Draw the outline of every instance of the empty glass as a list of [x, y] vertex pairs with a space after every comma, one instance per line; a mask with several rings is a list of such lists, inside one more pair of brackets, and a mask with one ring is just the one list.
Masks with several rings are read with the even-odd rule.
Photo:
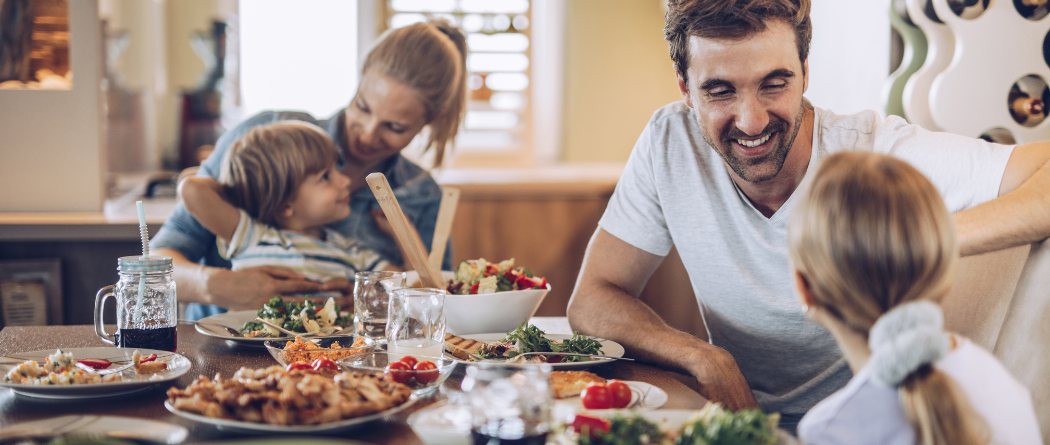
[[385, 341], [388, 315], [388, 307], [391, 290], [404, 287], [407, 275], [405, 272], [385, 271], [367, 271], [355, 273], [354, 298], [354, 314], [355, 334], [374, 340], [378, 345]]
[[387, 349], [389, 353], [429, 357], [441, 357], [443, 353], [444, 339], [446, 326], [443, 308], [446, 291], [442, 289], [424, 288], [401, 288], [393, 291], [390, 297], [387, 330]]
[[481, 364], [468, 367], [461, 388], [466, 393], [471, 412], [471, 433], [474, 445], [494, 445], [504, 443], [528, 445], [541, 445], [545, 443], [550, 427], [551, 390], [549, 381], [551, 368], [549, 364], [521, 367], [509, 367], [496, 364]]

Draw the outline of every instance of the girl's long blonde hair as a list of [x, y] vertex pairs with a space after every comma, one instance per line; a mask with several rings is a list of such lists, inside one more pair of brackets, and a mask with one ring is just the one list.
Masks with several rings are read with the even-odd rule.
[[[919, 171], [905, 162], [889, 156], [865, 152], [840, 152], [823, 159], [808, 191], [792, 211], [788, 232], [791, 256], [795, 267], [805, 279], [818, 304], [844, 323], [866, 336], [879, 317], [900, 304], [922, 300], [939, 303], [954, 281], [958, 252], [953, 222], [937, 190]], [[974, 410], [965, 395], [949, 376], [928, 363], [913, 371], [898, 388], [900, 401], [922, 445], [975, 445], [988, 443], [986, 423]]]
[[387, 31], [369, 53], [364, 62], [362, 74], [373, 71], [391, 78], [412, 88], [426, 108], [425, 118], [431, 128], [424, 150], [435, 149], [434, 166], [441, 166], [447, 148], [452, 144], [466, 112], [467, 91], [466, 80], [466, 64], [467, 48], [465, 36], [462, 31], [443, 20], [433, 20]]

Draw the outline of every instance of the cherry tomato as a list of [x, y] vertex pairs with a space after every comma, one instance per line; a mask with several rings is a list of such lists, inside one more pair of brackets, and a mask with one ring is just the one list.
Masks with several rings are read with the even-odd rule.
[[582, 435], [586, 434], [593, 437], [595, 432], [608, 432], [610, 428], [610, 422], [601, 418], [580, 414], [576, 414], [571, 424], [574, 431]]
[[630, 404], [632, 397], [631, 388], [625, 383], [618, 380], [611, 380], [606, 383], [611, 397], [611, 407], [619, 409], [621, 408], [625, 408]]
[[87, 359], [77, 360], [78, 363], [81, 363], [95, 369], [107, 369], [113, 363], [106, 359], [101, 359], [89, 358]]
[[402, 384], [406, 383], [411, 379], [412, 375], [408, 371], [411, 369], [403, 362], [392, 362], [386, 368], [386, 375], [390, 376], [394, 381]]
[[286, 371], [290, 372], [296, 370], [311, 369], [311, 365], [304, 361], [298, 361], [287, 364]]
[[410, 369], [414, 368], [418, 361], [417, 359], [410, 355], [408, 355], [403, 357], [398, 361], [405, 363]]
[[314, 360], [311, 366], [314, 370], [320, 371], [323, 369], [329, 369], [335, 371], [339, 371], [339, 366], [333, 361], [327, 357], [323, 356]]
[[154, 353], [149, 356], [144, 358], [140, 358], [140, 363], [144, 363], [151, 362], [157, 359], [157, 357], [156, 353]]
[[439, 373], [436, 366], [432, 361], [426, 360], [417, 363], [414, 367], [415, 372], [415, 377], [418, 383], [423, 384], [428, 384], [437, 380]]
[[592, 383], [584, 388], [581, 394], [582, 403], [585, 409], [608, 409], [612, 407], [612, 402], [610, 392], [606, 385], [598, 383]]

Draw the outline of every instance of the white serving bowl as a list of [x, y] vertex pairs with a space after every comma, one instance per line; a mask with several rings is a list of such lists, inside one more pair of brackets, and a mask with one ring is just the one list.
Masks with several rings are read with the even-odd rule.
[[[524, 321], [532, 317], [550, 290], [549, 282], [546, 289], [536, 289], [499, 292], [488, 294], [460, 295], [446, 295], [444, 305], [447, 332], [460, 335], [487, 333], [505, 333], [515, 328]], [[406, 282], [411, 287], [419, 280], [416, 271], [408, 271]], [[443, 270], [442, 275], [447, 280], [453, 278], [455, 272]]]

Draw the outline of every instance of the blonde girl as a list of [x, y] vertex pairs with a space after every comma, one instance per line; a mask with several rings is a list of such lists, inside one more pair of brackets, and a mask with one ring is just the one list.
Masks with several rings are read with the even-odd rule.
[[804, 312], [832, 333], [855, 375], [846, 386], [809, 410], [799, 425], [799, 438], [806, 444], [912, 444], [935, 445], [1025, 444], [1042, 443], [1029, 394], [991, 354], [961, 336], [944, 332], [940, 303], [954, 280], [958, 254], [954, 225], [935, 187], [917, 170], [899, 159], [867, 152], [840, 152], [823, 159], [809, 188], [792, 213], [788, 231], [790, 250]]

